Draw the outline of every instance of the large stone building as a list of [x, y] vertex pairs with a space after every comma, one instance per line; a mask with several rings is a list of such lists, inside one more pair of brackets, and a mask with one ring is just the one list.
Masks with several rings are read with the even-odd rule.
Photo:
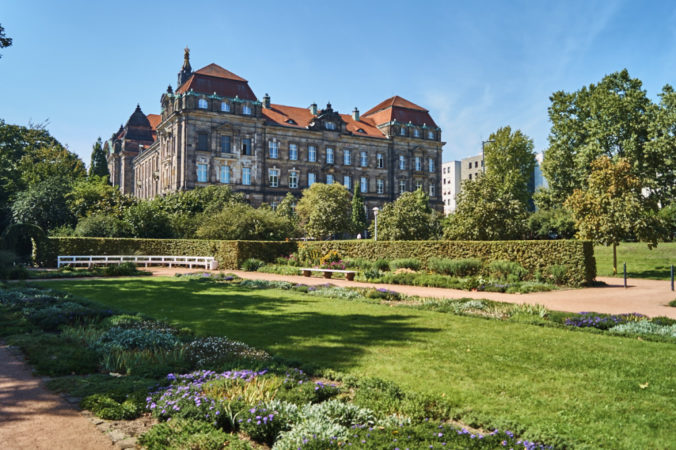
[[235, 191], [244, 193], [251, 204], [258, 205], [265, 202], [274, 206], [289, 192], [299, 197], [304, 189], [316, 182], [343, 184], [351, 190], [358, 183], [368, 209], [393, 200], [403, 192], [422, 188], [428, 193], [433, 207], [442, 209], [440, 171], [442, 151], [441, 131], [426, 109], [397, 96], [388, 99], [362, 114], [355, 108], [351, 115], [340, 114], [328, 104], [320, 110], [315, 103], [306, 108], [274, 104], [267, 93], [260, 102], [246, 80], [213, 63], [193, 72], [186, 49], [183, 67], [178, 76], [178, 86], [175, 91], [170, 86], [161, 97], [161, 115], [145, 115], [138, 106], [128, 121], [106, 144], [111, 181], [124, 192], [143, 199], [217, 183], [230, 185]]

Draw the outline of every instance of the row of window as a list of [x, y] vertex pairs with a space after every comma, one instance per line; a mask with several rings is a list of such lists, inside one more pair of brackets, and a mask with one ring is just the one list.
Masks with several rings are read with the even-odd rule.
[[[412, 137], [418, 138], [422, 137], [421, 130], [417, 128], [413, 128], [412, 131]], [[435, 139], [435, 135], [434, 131], [428, 129], [427, 134], [427, 139], [431, 140]], [[399, 130], [399, 135], [401, 136], [405, 136], [407, 135], [407, 131], [406, 127], [400, 127]]]
[[[220, 112], [231, 112], [231, 107], [229, 103], [223, 100], [220, 105]], [[207, 99], [200, 98], [198, 101], [198, 109], [208, 109], [209, 107]], [[244, 103], [242, 106], [242, 114], [247, 115], [252, 115], [252, 109], [249, 104]]]
[[[232, 184], [231, 169], [228, 165], [223, 165], [218, 168], [217, 173], [219, 182], [225, 184]], [[208, 179], [208, 165], [203, 163], [197, 163], [197, 181], [201, 183], [206, 183]], [[270, 187], [279, 187], [280, 175], [280, 169], [268, 169], [268, 183]], [[288, 187], [294, 189], [299, 187], [300, 171], [290, 170], [288, 180]], [[251, 168], [243, 167], [241, 185], [252, 185]], [[369, 192], [369, 181], [368, 177], [359, 177], [359, 183], [360, 191], [365, 193]], [[344, 175], [342, 180], [343, 184], [348, 190], [352, 190], [353, 186], [353, 181], [351, 175]], [[383, 179], [376, 179], [376, 194], [384, 194], [385, 188], [385, 183]], [[319, 180], [315, 173], [309, 172], [307, 178], [307, 187], [311, 186]], [[399, 192], [404, 192], [408, 189], [406, 180], [399, 180]], [[332, 184], [337, 182], [332, 174], [327, 174], [325, 180], [325, 184]], [[435, 185], [430, 183], [429, 188], [430, 197], [435, 195]], [[423, 184], [422, 180], [416, 180], [416, 189], [422, 188]]]

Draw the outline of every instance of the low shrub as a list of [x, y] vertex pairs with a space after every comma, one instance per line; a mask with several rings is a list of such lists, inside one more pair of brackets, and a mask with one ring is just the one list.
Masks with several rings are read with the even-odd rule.
[[390, 270], [390, 263], [387, 259], [383, 259], [381, 258], [374, 261], [371, 266], [372, 270], [376, 270], [378, 271], [385, 272]]
[[432, 257], [427, 262], [427, 266], [430, 271], [440, 274], [449, 275], [459, 277], [466, 277], [476, 275], [481, 271], [482, 263], [480, 259], [470, 258], [472, 259], [456, 259], [440, 258]]
[[261, 405], [245, 410], [238, 420], [241, 428], [244, 431], [255, 441], [271, 446], [274, 444], [281, 432], [291, 430], [292, 418], [285, 415], [278, 410], [267, 405]]
[[92, 411], [97, 417], [108, 420], [129, 420], [134, 419], [140, 416], [144, 410], [145, 404], [143, 400], [145, 394], [141, 392], [120, 401], [109, 394], [104, 394], [100, 393], [87, 396], [81, 401], [80, 406], [84, 409]]
[[549, 267], [549, 274], [554, 284], [561, 285], [565, 284], [567, 282], [568, 274], [568, 265], [553, 265]]
[[286, 265], [265, 265], [257, 269], [258, 272], [269, 273], [283, 275], [299, 275], [301, 271], [297, 268], [292, 266]]
[[343, 260], [345, 263], [347, 268], [355, 268], [364, 270], [365, 269], [370, 269], [372, 265], [370, 261], [364, 258], [346, 258]]
[[71, 301], [67, 301], [53, 302], [48, 296], [49, 304], [40, 304], [42, 299], [38, 298], [30, 304], [33, 308], [26, 310], [28, 320], [30, 321], [45, 331], [57, 331], [61, 326], [68, 325], [79, 325], [79, 324], [96, 322], [105, 317], [112, 315], [112, 311], [84, 305]]
[[179, 345], [180, 341], [173, 333], [162, 330], [158, 330], [142, 328], [125, 328], [117, 326], [109, 329], [99, 338], [99, 348], [104, 352], [108, 352], [124, 350], [171, 349]]
[[115, 265], [109, 265], [103, 268], [102, 272], [104, 276], [132, 276], [146, 274], [142, 271], [133, 263], [129, 262]]
[[664, 316], [658, 316], [651, 319], [650, 322], [659, 325], [668, 326], [675, 325], [676, 323], [676, 319], [674, 319]]
[[363, 296], [355, 290], [335, 287], [319, 286], [310, 286], [308, 289], [308, 295], [333, 298], [350, 300], [360, 298]]
[[621, 314], [617, 315], [599, 314], [591, 312], [583, 312], [565, 319], [565, 325], [582, 328], [596, 328], [602, 330], [607, 330], [613, 327], [630, 322], [637, 322], [646, 319], [644, 315], [636, 313]]
[[676, 338], [676, 325], [662, 325], [645, 320], [642, 320], [637, 322], [629, 322], [617, 325], [609, 329], [609, 332], [615, 334], [630, 335], [634, 334], [641, 335], [653, 335], [666, 336]]
[[491, 276], [499, 280], [514, 282], [522, 280], [525, 275], [526, 277], [527, 271], [521, 265], [515, 262], [511, 261], [498, 260], [490, 263], [489, 266], [489, 272]]
[[364, 297], [374, 299], [393, 300], [400, 300], [401, 296], [398, 292], [389, 290], [382, 288], [376, 289], [367, 289], [364, 293]]
[[236, 435], [228, 434], [207, 422], [198, 420], [182, 419], [177, 419], [170, 422], [157, 424], [139, 437], [139, 443], [149, 450], [182, 449], [219, 450], [226, 448], [233, 450], [247, 450], [252, 448], [247, 442], [239, 439]]
[[241, 269], [245, 271], [257, 271], [257, 270], [265, 265], [265, 264], [266, 263], [261, 260], [254, 258], [249, 258], [244, 261], [241, 266]]
[[391, 261], [390, 266], [393, 270], [404, 268], [409, 269], [416, 271], [420, 270], [422, 264], [420, 260], [413, 258], [404, 258], [400, 259], [396, 259]]
[[186, 345], [185, 349], [187, 357], [193, 366], [199, 369], [214, 369], [219, 368], [225, 364], [239, 360], [262, 361], [270, 359], [270, 355], [263, 351], [251, 347], [241, 342], [232, 340], [226, 337], [211, 336], [197, 339]]
[[25, 355], [29, 363], [33, 365], [37, 373], [41, 375], [52, 376], [92, 373], [98, 371], [98, 356], [96, 352], [85, 347], [79, 342], [68, 338], [51, 334], [36, 333], [25, 335], [15, 335], [7, 338], [8, 343], [19, 347]]
[[101, 355], [101, 365], [103, 369], [109, 372], [120, 373], [128, 375], [136, 375], [146, 377], [159, 377], [172, 371], [180, 371], [184, 372], [190, 369], [191, 365], [182, 347], [178, 347], [167, 349], [155, 347], [151, 349], [139, 350], [128, 350], [114, 349]]
[[158, 379], [133, 376], [120, 377], [107, 374], [96, 373], [83, 376], [66, 376], [50, 379], [47, 383], [48, 388], [56, 392], [65, 393], [70, 396], [82, 398], [95, 394], [105, 394], [119, 401], [123, 401], [133, 394], [139, 392], [147, 393], [150, 389], [158, 386]]

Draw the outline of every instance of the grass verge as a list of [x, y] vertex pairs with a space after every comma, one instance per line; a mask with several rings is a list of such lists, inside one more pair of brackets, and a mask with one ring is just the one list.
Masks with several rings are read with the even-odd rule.
[[[623, 276], [623, 263], [627, 262], [627, 272], [629, 277], [662, 280], [670, 280], [670, 265], [676, 265], [676, 242], [663, 242], [651, 250], [645, 243], [622, 243], [617, 248], [618, 277]], [[612, 269], [612, 262], [613, 258], [612, 247], [601, 246], [597, 245], [594, 249], [598, 276], [613, 276]]]

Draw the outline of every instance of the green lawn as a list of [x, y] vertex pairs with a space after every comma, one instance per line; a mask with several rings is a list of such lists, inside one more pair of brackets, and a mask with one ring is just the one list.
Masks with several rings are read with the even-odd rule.
[[43, 285], [64, 290], [122, 309], [141, 312], [192, 329], [200, 335], [227, 335], [284, 357], [353, 374], [375, 376], [395, 381], [406, 389], [442, 395], [457, 405], [456, 416], [466, 423], [485, 424], [524, 432], [522, 436], [554, 444], [585, 448], [669, 448], [676, 442], [676, 409], [675, 345], [666, 343], [650, 342], [577, 331], [505, 322], [369, 303], [318, 298], [282, 290], [251, 290], [169, 278], [51, 281]]
[[[659, 243], [657, 247], [649, 250], [646, 243], [622, 243], [617, 248], [618, 277], [622, 277], [623, 263], [627, 264], [628, 277], [666, 280], [670, 279], [670, 265], [676, 265], [676, 242]], [[593, 247], [597, 265], [597, 276], [612, 276], [612, 263], [613, 259], [612, 246], [598, 246]]]

